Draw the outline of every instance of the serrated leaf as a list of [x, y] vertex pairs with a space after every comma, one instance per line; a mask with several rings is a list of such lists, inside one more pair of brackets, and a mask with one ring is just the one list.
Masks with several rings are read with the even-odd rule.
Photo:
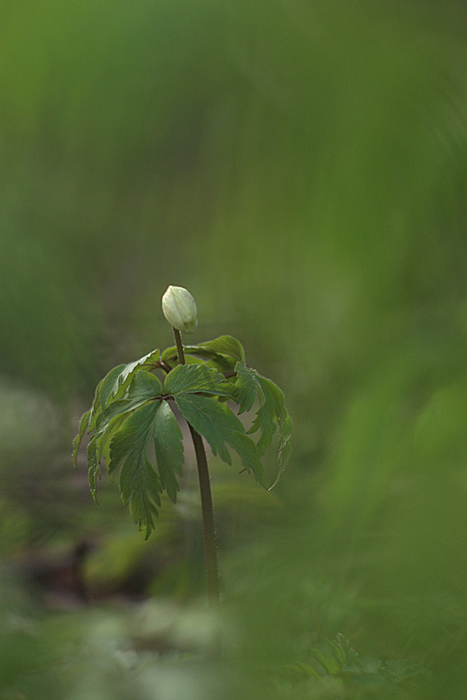
[[278, 426], [276, 415], [276, 398], [272, 387], [274, 387], [281, 393], [279, 389], [270, 381], [260, 375], [256, 370], [243, 367], [241, 364], [237, 363], [236, 367], [237, 375], [237, 380], [235, 385], [234, 396], [240, 407], [239, 414], [252, 408], [255, 398], [258, 398], [260, 402], [260, 407], [256, 413], [256, 417], [249, 431], [251, 433], [260, 432], [260, 436], [257, 444], [259, 454], [263, 455], [271, 443], [274, 434]]
[[110, 401], [113, 401], [121, 397], [131, 382], [136, 372], [143, 369], [153, 369], [159, 365], [160, 355], [158, 348], [139, 359], [131, 363], [118, 365], [108, 372], [106, 376], [99, 383], [96, 389], [95, 398], [91, 410], [90, 429], [95, 427], [99, 416], [107, 407]]
[[96, 492], [97, 480], [101, 476], [100, 465], [101, 458], [103, 456], [108, 466], [110, 460], [109, 447], [109, 442], [126, 417], [125, 415], [120, 415], [115, 417], [98, 430], [95, 433], [89, 442], [87, 448], [88, 470], [88, 478], [91, 489], [92, 496], [96, 503], [98, 503]]
[[209, 368], [204, 365], [179, 365], [169, 373], [165, 381], [164, 390], [167, 395], [176, 396], [182, 393], [204, 393], [225, 396], [230, 396], [232, 391], [232, 387], [218, 371]]
[[87, 430], [89, 425], [89, 420], [91, 412], [91, 409], [88, 409], [83, 415], [80, 420], [79, 429], [78, 433], [75, 437], [73, 441], [73, 462], [76, 469], [77, 463], [77, 458], [80, 446]]
[[110, 443], [114, 435], [127, 417], [126, 413], [121, 413], [113, 418], [106, 424], [105, 429], [100, 431], [97, 435], [98, 451], [97, 449], [99, 461], [103, 457], [106, 465], [110, 464]]
[[102, 411], [106, 408], [110, 399], [114, 397], [117, 392], [119, 384], [119, 379], [122, 375], [122, 373], [127, 365], [121, 364], [109, 371], [109, 373], [104, 378], [101, 386], [99, 390], [99, 398]]
[[354, 650], [349, 641], [342, 633], [338, 633], [336, 637], [333, 641], [327, 640], [328, 644], [330, 647], [331, 651], [340, 664], [342, 668], [357, 666], [360, 662], [358, 653]]
[[182, 394], [174, 398], [182, 414], [192, 427], [208, 441], [214, 454], [219, 456], [226, 463], [231, 464], [231, 456], [226, 446], [233, 448], [239, 455], [245, 469], [254, 473], [257, 480], [265, 486], [263, 469], [253, 442], [245, 433], [243, 425], [227, 406], [209, 397], [201, 396], [197, 394]]
[[285, 666], [285, 670], [303, 676], [307, 678], [321, 679], [322, 677], [314, 667], [308, 664], [302, 662], [298, 662], [293, 664], [289, 664]]
[[96, 425], [97, 420], [102, 411], [106, 408], [109, 397], [117, 380], [125, 365], [122, 364], [115, 367], [111, 370], [105, 376], [98, 384], [96, 388], [94, 400], [91, 409], [91, 413], [89, 421], [89, 429], [92, 430]]
[[[216, 353], [212, 351], [203, 351], [196, 346], [184, 346], [186, 364], [206, 365], [222, 373], [233, 370], [236, 360]], [[176, 347], [166, 348], [160, 359], [166, 362], [172, 368], [178, 366], [178, 355]]]
[[[111, 470], [111, 440], [119, 431], [127, 417], [128, 413], [149, 404], [154, 412], [160, 403], [162, 388], [161, 381], [141, 367], [153, 367], [159, 356], [157, 349], [137, 361], [128, 365], [120, 365], [112, 369], [99, 384], [96, 390], [94, 402], [87, 418], [85, 414], [81, 420], [79, 433], [74, 442], [74, 454], [75, 460], [81, 442], [87, 429], [96, 431], [88, 445], [88, 476], [93, 496], [97, 503], [96, 492], [97, 480], [100, 476], [100, 460], [104, 457], [110, 474]], [[140, 519], [143, 532], [147, 537], [152, 526], [144, 512]], [[148, 483], [155, 482], [149, 473], [144, 476]], [[135, 504], [133, 512], [139, 511]]]
[[242, 344], [235, 338], [228, 335], [224, 335], [210, 341], [199, 343], [197, 347], [205, 351], [213, 351], [218, 354], [226, 355], [241, 363], [245, 363], [245, 353]]
[[282, 474], [284, 470], [291, 453], [290, 439], [293, 431], [293, 422], [285, 407], [283, 393], [275, 383], [259, 374], [256, 370], [244, 367], [241, 363], [237, 363], [235, 369], [237, 373], [234, 391], [234, 399], [239, 405], [239, 413], [250, 410], [258, 397], [260, 404], [253, 424], [247, 433], [251, 434], [259, 431], [260, 435], [257, 444], [258, 452], [260, 456], [264, 454], [271, 444], [274, 435], [277, 429], [279, 435], [278, 452], [278, 460], [279, 470], [276, 478], [270, 489], [274, 487]]
[[97, 452], [98, 446], [97, 442], [98, 436], [96, 435], [89, 441], [87, 449], [88, 471], [88, 479], [92, 495], [96, 503], [98, 503], [96, 493], [97, 479], [101, 477], [100, 467], [100, 463]]
[[[218, 370], [222, 372], [232, 370], [237, 362], [245, 363], [245, 355], [243, 347], [238, 340], [230, 336], [221, 336], [211, 341], [207, 341], [193, 346], [184, 346], [184, 349], [187, 363], [190, 362], [190, 355], [195, 355], [208, 360]], [[175, 346], [166, 349], [162, 354], [161, 359], [169, 363], [177, 362], [177, 350]]]
[[88, 467], [89, 479], [93, 496], [96, 501], [96, 481], [97, 467], [100, 463], [100, 460], [103, 456], [108, 466], [110, 458], [109, 444], [114, 434], [126, 418], [126, 414], [152, 400], [159, 398], [162, 393], [162, 386], [157, 377], [143, 370], [138, 370], [133, 377], [125, 398], [115, 401], [108, 406], [105, 411], [100, 413], [97, 418], [95, 427], [96, 431], [93, 437], [92, 453], [92, 460], [90, 464], [88, 452]]
[[279, 426], [281, 434], [279, 446], [279, 462], [283, 464], [285, 467], [290, 457], [291, 449], [290, 439], [293, 433], [293, 422], [289, 414], [287, 413], [284, 419], [279, 419]]
[[99, 417], [96, 423], [96, 428], [100, 429], [114, 417], [119, 414], [126, 413], [140, 406], [148, 401], [156, 399], [161, 397], [163, 391], [161, 382], [158, 378], [146, 371], [140, 369], [133, 374], [131, 383], [124, 397], [111, 403]]
[[108, 465], [109, 475], [115, 474], [120, 468], [120, 477], [119, 484], [121, 496], [125, 504], [129, 504], [132, 517], [137, 522], [143, 537], [147, 539], [154, 528], [160, 502], [160, 497], [162, 490], [161, 482], [147, 455], [147, 449], [154, 435], [155, 415], [160, 406], [160, 402], [151, 402], [139, 407], [129, 415], [115, 434], [110, 444], [110, 461]]
[[142, 369], [154, 369], [159, 366], [160, 358], [160, 353], [157, 348], [139, 359], [126, 365], [118, 378], [118, 384], [123, 385], [128, 384], [128, 381], [135, 372]]
[[[284, 471], [291, 454], [291, 446], [290, 441], [293, 430], [293, 422], [284, 405], [284, 394], [274, 382], [259, 375], [259, 381], [265, 402], [264, 407], [268, 404], [268, 410], [270, 410], [272, 401], [274, 401], [275, 411], [275, 418], [279, 435], [278, 454], [278, 461], [279, 469], [275, 480], [270, 489], [274, 488]], [[261, 455], [265, 445], [269, 446], [271, 439], [268, 438], [259, 449]], [[265, 420], [267, 414], [265, 409], [265, 416], [262, 416], [261, 423]], [[266, 419], [269, 420], [269, 415]], [[258, 415], [261, 411], [260, 408]]]
[[341, 670], [337, 661], [333, 656], [327, 654], [323, 654], [319, 649], [313, 648], [312, 650], [313, 656], [316, 660], [323, 668], [327, 674], [332, 675], [338, 675]]
[[144, 455], [138, 465], [138, 471], [137, 476], [129, 462], [125, 464], [120, 477], [120, 488], [124, 504], [129, 506], [131, 516], [141, 532], [143, 539], [147, 540], [155, 526], [155, 521], [158, 516], [158, 509], [161, 503], [160, 496], [162, 491], [160, 480], [148, 457]]
[[248, 432], [251, 433], [260, 432], [260, 436], [257, 444], [257, 448], [260, 455], [264, 454], [270, 445], [278, 424], [276, 420], [276, 402], [270, 385], [273, 383], [258, 375], [256, 379], [259, 389], [259, 396], [261, 404], [254, 421]]
[[255, 400], [258, 396], [259, 388], [255, 371], [245, 367], [244, 365], [237, 363], [235, 369], [237, 373], [234, 394], [234, 399], [239, 405], [239, 414], [251, 410]]
[[162, 402], [155, 415], [154, 440], [155, 450], [159, 474], [162, 486], [167, 493], [171, 500], [175, 503], [179, 486], [177, 474], [181, 476], [183, 471], [183, 461], [184, 455], [182, 433], [176, 418], [167, 402]]

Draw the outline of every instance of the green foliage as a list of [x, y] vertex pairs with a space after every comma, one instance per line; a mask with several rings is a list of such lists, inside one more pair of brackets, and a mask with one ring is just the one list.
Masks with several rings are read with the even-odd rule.
[[244, 364], [245, 362], [245, 353], [243, 347], [239, 341], [231, 336], [225, 335], [217, 338], [211, 341], [200, 343], [197, 347], [201, 354], [205, 353], [207, 355], [212, 352], [213, 353], [220, 354], [229, 358], [235, 359]]
[[243, 465], [247, 471], [253, 471], [258, 481], [264, 484], [264, 478], [261, 463], [253, 443], [245, 434], [243, 426], [239, 420], [228, 407], [209, 398], [197, 395], [181, 395], [176, 398], [176, 402], [182, 414], [195, 430], [205, 437], [209, 443], [214, 454], [219, 456], [224, 462], [231, 464], [231, 458], [227, 449], [226, 444], [230, 446], [237, 451], [241, 458]]
[[231, 396], [231, 391], [224, 377], [217, 372], [202, 365], [180, 365], [170, 372], [165, 382], [165, 389], [166, 393], [175, 397], [184, 394], [200, 393], [221, 396]]
[[277, 429], [279, 437], [278, 458], [279, 468], [278, 479], [282, 473], [290, 456], [290, 440], [293, 428], [293, 424], [284, 404], [284, 396], [279, 387], [270, 380], [260, 375], [256, 370], [247, 368], [237, 362], [236, 368], [237, 376], [234, 392], [234, 397], [240, 407], [240, 413], [251, 409], [256, 399], [261, 403], [249, 433], [261, 432], [256, 446], [259, 454], [263, 455], [271, 444], [274, 434]]
[[384, 688], [400, 689], [410, 687], [415, 681], [427, 676], [427, 671], [418, 665], [409, 662], [405, 659], [395, 659], [384, 662], [380, 659], [370, 658], [361, 658], [343, 634], [339, 633], [333, 641], [328, 641], [328, 650], [324, 651], [314, 648], [312, 654], [312, 663], [299, 663], [288, 665], [287, 670], [304, 678], [323, 679], [331, 677], [343, 680], [345, 685], [352, 688], [356, 687], [366, 692], [379, 691]]
[[157, 514], [157, 506], [160, 506], [161, 482], [147, 455], [150, 440], [155, 437], [155, 416], [161, 402], [152, 402], [135, 410], [125, 421], [112, 440], [110, 448], [110, 461], [108, 465], [109, 474], [112, 475], [120, 468], [120, 490], [124, 503], [130, 505], [130, 511], [134, 521], [138, 523], [145, 540], [154, 527], [154, 518]]
[[166, 491], [171, 500], [175, 503], [179, 486], [176, 475], [182, 476], [183, 460], [183, 446], [181, 430], [175, 417], [167, 402], [161, 402], [155, 415], [154, 432], [154, 442], [157, 461], [162, 488]]
[[[197, 362], [195, 358], [199, 358], [203, 361], [207, 361], [208, 365], [217, 369], [222, 372], [232, 371], [234, 369], [236, 362], [245, 363], [245, 355], [244, 348], [238, 340], [228, 335], [224, 335], [212, 340], [195, 345], [184, 347], [185, 352], [189, 357], [188, 362], [192, 361]], [[166, 361], [171, 365], [176, 365], [178, 361], [176, 347], [170, 347], [163, 352], [161, 359]]]
[[[292, 430], [292, 422], [284, 406], [284, 396], [276, 384], [244, 366], [245, 352], [239, 341], [229, 336], [222, 336], [217, 339], [186, 348], [187, 354], [193, 357], [194, 363], [171, 367], [174, 361], [172, 348], [161, 354], [156, 350], [127, 365], [119, 365], [110, 371], [97, 386], [93, 405], [82, 417], [73, 445], [75, 465], [80, 446], [87, 432], [91, 435], [87, 449], [89, 482], [95, 499], [102, 459], [113, 481], [119, 473], [118, 485], [123, 502], [127, 505], [144, 538], [148, 538], [155, 526], [163, 493], [176, 503], [183, 463], [182, 433], [169, 402], [174, 402], [191, 427], [207, 440], [214, 454], [228, 464], [232, 463], [229, 447], [239, 455], [244, 470], [252, 473], [261, 485], [268, 487], [260, 458], [270, 445], [275, 431], [279, 433], [278, 456], [278, 478], [282, 472], [290, 449], [289, 442]], [[260, 437], [256, 444], [248, 435], [243, 424], [225, 401], [230, 400], [238, 404], [240, 413], [251, 409], [257, 398], [260, 405], [249, 433], [260, 432]], [[167, 373], [164, 384], [150, 371], [156, 369]]]

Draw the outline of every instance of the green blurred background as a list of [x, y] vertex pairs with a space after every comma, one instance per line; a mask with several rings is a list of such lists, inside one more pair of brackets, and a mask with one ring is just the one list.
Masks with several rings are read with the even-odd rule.
[[[467, 338], [467, 13], [463, 3], [288, 0], [105, 0], [1, 2], [0, 30], [0, 482], [1, 577], [0, 698], [135, 699], [393, 697], [391, 688], [344, 686], [287, 676], [286, 665], [311, 662], [312, 650], [341, 632], [362, 655], [385, 660], [403, 658], [427, 671], [412, 690], [395, 689], [395, 697], [464, 698], [467, 685], [467, 472]], [[84, 457], [74, 474], [68, 452], [80, 414], [90, 403], [96, 382], [113, 366], [172, 343], [171, 333], [160, 312], [160, 298], [169, 283], [187, 287], [197, 299], [200, 323], [192, 342], [230, 333], [245, 343], [247, 362], [283, 387], [295, 425], [292, 460], [278, 488], [269, 495], [232, 469], [211, 460], [224, 595], [221, 621], [211, 619], [204, 608], [201, 525], [191, 453], [179, 506], [166, 505], [159, 529], [143, 544], [115, 492], [103, 485], [100, 509], [93, 504], [87, 485]], [[86, 543], [84, 574], [91, 603], [85, 606], [67, 582], [37, 594], [37, 570], [75, 554]], [[203, 649], [220, 624], [225, 656], [223, 665], [204, 660]]]

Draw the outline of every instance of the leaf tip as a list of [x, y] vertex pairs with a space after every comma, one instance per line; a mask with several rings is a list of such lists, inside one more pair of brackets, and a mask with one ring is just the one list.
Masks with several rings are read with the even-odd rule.
[[139, 530], [144, 541], [148, 540], [152, 532], [152, 528], [146, 523], [140, 523], [139, 526]]

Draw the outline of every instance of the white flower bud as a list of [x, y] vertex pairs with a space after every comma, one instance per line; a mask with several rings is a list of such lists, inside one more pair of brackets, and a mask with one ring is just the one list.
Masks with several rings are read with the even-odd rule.
[[181, 332], [187, 333], [191, 333], [197, 328], [197, 309], [195, 301], [191, 294], [184, 288], [170, 285], [167, 289], [162, 298], [162, 310], [167, 321], [176, 329]]

